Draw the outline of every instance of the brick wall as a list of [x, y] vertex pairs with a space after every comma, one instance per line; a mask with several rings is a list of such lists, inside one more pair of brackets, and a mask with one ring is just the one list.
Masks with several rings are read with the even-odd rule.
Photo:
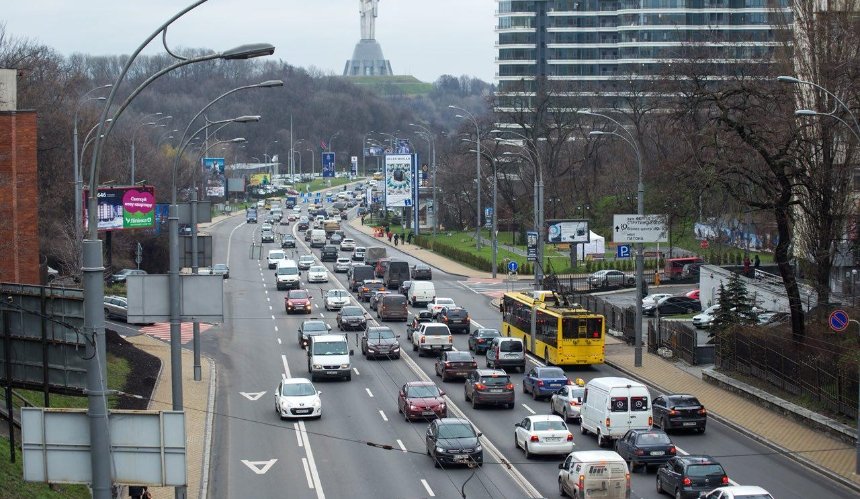
[[9, 111], [0, 113], [0, 281], [30, 284], [41, 284], [39, 264], [40, 252], [38, 233], [38, 217], [39, 191], [37, 171], [37, 114], [32, 111]]

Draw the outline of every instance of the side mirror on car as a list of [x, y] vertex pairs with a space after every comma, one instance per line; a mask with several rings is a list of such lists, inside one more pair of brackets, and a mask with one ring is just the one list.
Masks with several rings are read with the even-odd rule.
[[558, 469], [562, 470], [565, 469], [564, 463], [563, 462], [558, 464]]
[[355, 355], [354, 354], [354, 350], [350, 349], [349, 354], [351, 356]]
[[445, 396], [446, 394], [446, 392], [445, 391], [440, 389], [439, 391], [440, 395], [441, 396]]

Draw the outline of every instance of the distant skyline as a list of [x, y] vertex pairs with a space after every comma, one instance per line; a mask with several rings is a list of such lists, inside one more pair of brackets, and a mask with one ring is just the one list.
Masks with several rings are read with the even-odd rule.
[[[274, 58], [302, 68], [314, 67], [327, 74], [340, 75], [360, 36], [359, 0], [210, 0], [176, 22], [168, 31], [168, 43], [173, 48], [185, 47], [224, 50], [244, 43], [267, 42], [276, 46]], [[493, 83], [496, 53], [495, 16], [496, 1], [490, 0], [380, 0], [375, 35], [396, 75], [410, 74], [425, 82], [432, 82], [444, 74], [473, 76]], [[164, 21], [190, 4], [192, 0], [149, 0], [142, 2], [107, 0], [17, 0], [4, 3], [0, 16], [8, 35], [30, 39], [53, 48], [62, 54], [84, 53], [94, 55], [129, 54]], [[163, 51], [160, 36], [148, 46], [144, 54], [154, 54]]]

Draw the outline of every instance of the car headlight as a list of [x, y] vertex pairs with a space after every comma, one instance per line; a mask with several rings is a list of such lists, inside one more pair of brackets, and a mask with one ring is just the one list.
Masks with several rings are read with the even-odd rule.
[[316, 407], [322, 406], [321, 405], [321, 400], [317, 397], [314, 401], [312, 405]]
[[476, 446], [475, 449], [476, 452], [482, 452], [482, 450], [483, 450], [481, 445], [480, 444]]
[[341, 369], [349, 369], [350, 367], [350, 365], [348, 364], [342, 364], [341, 367]]
[[436, 447], [436, 451], [440, 453], [444, 453], [445, 451], [445, 449], [440, 447]]
[[439, 404], [439, 408], [443, 410], [446, 408], [446, 404], [443, 402]]
[[291, 407], [289, 402], [286, 400], [282, 400], [280, 406], [284, 409], [288, 409]]
[[410, 410], [417, 410], [417, 407], [414, 405], [410, 405]]
[[322, 369], [322, 366], [319, 364], [313, 364], [313, 369]]
[[372, 347], [369, 347], [367, 348], [368, 352], [376, 353], [376, 349]]
[[391, 350], [394, 351], [401, 349], [399, 345], [395, 345], [391, 347]]

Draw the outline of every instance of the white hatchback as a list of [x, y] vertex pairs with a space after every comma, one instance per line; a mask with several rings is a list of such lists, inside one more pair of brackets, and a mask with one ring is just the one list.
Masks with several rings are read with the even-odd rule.
[[296, 418], [307, 417], [320, 418], [322, 414], [321, 401], [320, 396], [321, 394], [308, 379], [302, 378], [285, 378], [280, 382], [275, 392], [275, 410], [281, 419], [288, 418]]
[[322, 282], [327, 283], [329, 280], [328, 274], [328, 270], [324, 266], [316, 265], [309, 268], [307, 274], [307, 281], [310, 283], [315, 283]]
[[343, 289], [332, 289], [327, 291], [324, 301], [325, 310], [339, 310], [345, 306], [350, 305], [351, 301], [351, 294], [347, 291]]
[[427, 305], [427, 310], [431, 312], [434, 317], [441, 312], [442, 309], [448, 307], [457, 307], [455, 302], [452, 298], [438, 297]]
[[337, 273], [344, 273], [348, 271], [350, 267], [351, 261], [349, 258], [338, 258], [334, 265], [334, 271]]
[[515, 424], [515, 442], [516, 446], [523, 449], [527, 460], [536, 454], [568, 454], [573, 451], [574, 444], [572, 435], [563, 419], [555, 415], [532, 415], [526, 417], [520, 422]]
[[692, 319], [692, 323], [694, 327], [699, 328], [706, 328], [710, 327], [713, 323], [716, 314], [719, 308], [718, 304], [713, 306], [709, 307], [699, 314], [695, 315]]

